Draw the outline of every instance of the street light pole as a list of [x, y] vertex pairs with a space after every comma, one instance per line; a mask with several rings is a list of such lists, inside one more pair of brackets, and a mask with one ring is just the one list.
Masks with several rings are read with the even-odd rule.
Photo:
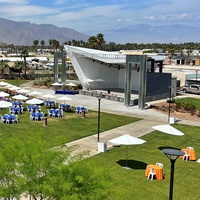
[[173, 100], [171, 98], [171, 93], [173, 86], [173, 85], [167, 87], [170, 89], [169, 99], [167, 101], [168, 105], [169, 103], [168, 110], [168, 123], [170, 123], [170, 117], [171, 107], [171, 103], [173, 103]]
[[98, 132], [97, 142], [99, 142], [100, 138], [100, 104], [102, 96], [100, 95], [95, 96], [97, 97], [98, 101], [98, 131], [97, 134]]
[[170, 183], [169, 196], [169, 200], [172, 200], [173, 198], [173, 192], [174, 178], [174, 168], [175, 160], [170, 160], [171, 162], [171, 166], [170, 179]]
[[198, 83], [197, 78], [198, 80], [198, 71], [200, 70], [195, 70], [196, 74], [196, 85]]
[[176, 160], [179, 156], [183, 156], [184, 154], [185, 153], [177, 149], [163, 149], [162, 152], [170, 159], [171, 165], [170, 180], [169, 195], [169, 200], [173, 200], [173, 193], [174, 177], [174, 165]]

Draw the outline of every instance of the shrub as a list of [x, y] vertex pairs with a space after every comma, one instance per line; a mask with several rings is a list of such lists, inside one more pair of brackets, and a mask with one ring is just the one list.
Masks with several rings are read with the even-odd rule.
[[175, 110], [177, 111], [181, 109], [182, 105], [181, 103], [175, 103]]

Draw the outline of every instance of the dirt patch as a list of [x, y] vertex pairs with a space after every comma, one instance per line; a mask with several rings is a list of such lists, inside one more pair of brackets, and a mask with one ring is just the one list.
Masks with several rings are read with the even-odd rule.
[[[199, 121], [200, 123], [200, 117], [199, 112], [197, 112], [193, 113], [189, 112], [184, 111], [186, 110], [178, 109], [178, 111], [175, 105], [175, 104], [171, 104], [170, 115], [171, 117], [175, 117], [176, 119], [185, 120]], [[168, 116], [169, 110], [169, 104], [164, 102], [160, 103], [152, 104], [150, 108], [156, 111], [167, 114]]]

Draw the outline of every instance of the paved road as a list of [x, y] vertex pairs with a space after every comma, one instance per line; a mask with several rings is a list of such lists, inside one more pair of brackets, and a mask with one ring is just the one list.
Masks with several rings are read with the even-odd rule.
[[[116, 114], [141, 118], [142, 120], [137, 122], [107, 131], [100, 133], [100, 141], [107, 144], [108, 149], [113, 146], [108, 141], [113, 138], [117, 137], [124, 134], [129, 134], [136, 137], [140, 137], [153, 131], [152, 126], [166, 124], [168, 123], [168, 116], [165, 114], [157, 112], [151, 109], [147, 109], [143, 110], [140, 109], [136, 106], [126, 107], [123, 103], [109, 100], [105, 99], [101, 99], [101, 112], [104, 112]], [[92, 136], [91, 136], [75, 141], [71, 142], [66, 145], [70, 146], [73, 145], [77, 145], [80, 147], [74, 152], [77, 153], [85, 151], [89, 151], [91, 156], [98, 154], [97, 148], [97, 134]], [[94, 110], [98, 110], [98, 100], [94, 97], [82, 95], [64, 95], [73, 99], [69, 103], [74, 106], [79, 106], [77, 105], [85, 106], [89, 109]], [[41, 92], [46, 95], [47, 93], [55, 95], [53, 90], [32, 87], [32, 84], [24, 84], [23, 87], [29, 88], [31, 91], [35, 90]], [[189, 124], [195, 126], [199, 126], [199, 122], [189, 121], [180, 121], [177, 123]], [[58, 97], [64, 96], [56, 94], [57, 98]], [[153, 101], [149, 104], [154, 103]]]

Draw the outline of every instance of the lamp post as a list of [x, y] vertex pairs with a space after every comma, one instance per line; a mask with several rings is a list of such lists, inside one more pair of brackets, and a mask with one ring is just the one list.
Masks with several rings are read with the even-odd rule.
[[177, 149], [163, 149], [162, 152], [170, 159], [171, 165], [170, 180], [169, 196], [169, 200], [172, 200], [173, 198], [173, 192], [174, 176], [174, 165], [176, 160], [179, 156], [183, 156], [184, 154], [185, 153]]
[[196, 84], [199, 82], [197, 81], [198, 79], [198, 71], [200, 70], [195, 70], [196, 74]]
[[99, 142], [99, 137], [100, 139], [99, 135], [100, 137], [100, 104], [102, 97], [102, 95], [100, 94], [96, 96], [98, 100], [98, 133], [97, 142]]
[[169, 103], [168, 110], [168, 123], [170, 123], [170, 117], [171, 107], [171, 103], [173, 103], [173, 100], [171, 98], [171, 93], [173, 86], [173, 85], [167, 87], [170, 89], [169, 98], [167, 101], [168, 105]]

